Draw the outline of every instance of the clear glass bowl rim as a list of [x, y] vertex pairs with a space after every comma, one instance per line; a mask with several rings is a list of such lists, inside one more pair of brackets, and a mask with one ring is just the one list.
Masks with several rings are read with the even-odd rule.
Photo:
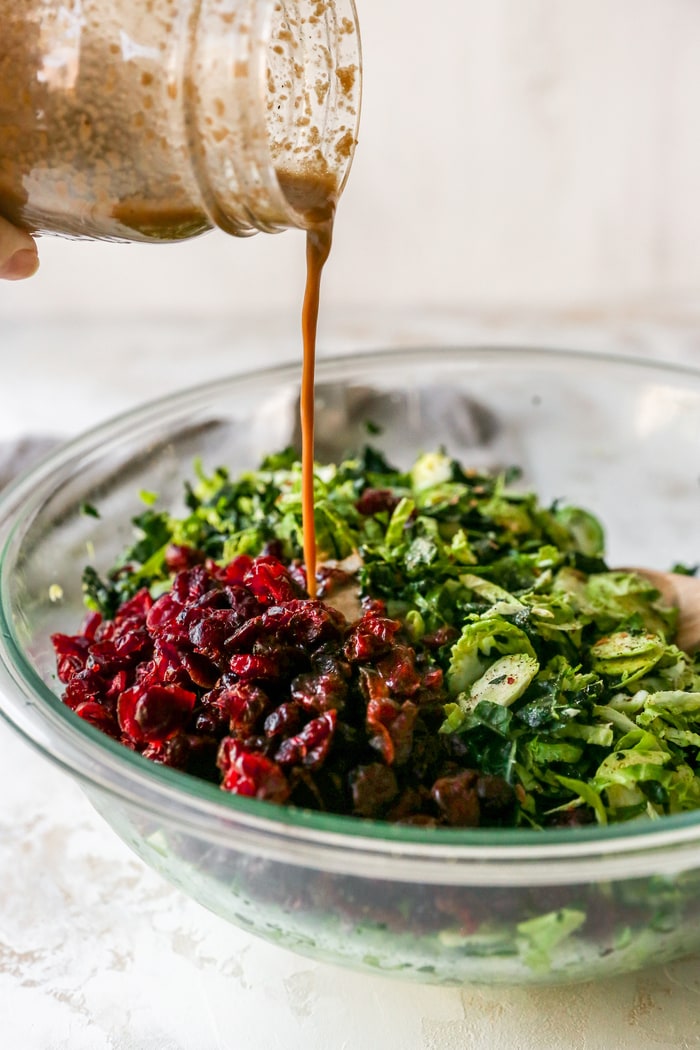
[[[82, 458], [156, 423], [177, 422], [187, 408], [203, 408], [229, 384], [268, 382], [294, 383], [299, 377], [298, 365], [285, 363], [258, 370], [237, 373], [139, 405], [65, 443], [5, 489], [0, 498], [0, 714], [35, 749], [84, 784], [211, 841], [231, 843], [232, 827], [245, 838], [233, 841], [270, 852], [269, 842], [315, 856], [323, 850], [383, 860], [386, 878], [393, 858], [490, 865], [504, 861], [512, 875], [520, 864], [524, 883], [549, 865], [558, 866], [574, 859], [595, 864], [600, 877], [600, 862], [606, 859], [622, 872], [632, 853], [657, 855], [672, 846], [683, 847], [684, 867], [700, 859], [700, 811], [617, 825], [551, 830], [541, 833], [526, 829], [425, 829], [307, 811], [222, 793], [217, 787], [150, 762], [127, 750], [74, 715], [49, 689], [26, 658], [16, 634], [8, 592], [14, 557], [23, 532], [68, 469]], [[516, 346], [480, 345], [387, 350], [320, 358], [316, 381], [326, 383], [349, 371], [367, 376], [376, 367], [425, 364], [426, 354], [436, 366], [450, 362], [548, 369], [588, 369], [609, 370], [679, 381], [700, 393], [700, 368], [607, 353]]]

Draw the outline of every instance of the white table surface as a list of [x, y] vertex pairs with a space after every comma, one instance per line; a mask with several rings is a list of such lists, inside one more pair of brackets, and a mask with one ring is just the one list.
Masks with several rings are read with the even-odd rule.
[[[495, 1050], [640, 1050], [700, 1046], [700, 957], [603, 983], [556, 989], [441, 989], [364, 976], [305, 960], [230, 927], [165, 884], [117, 840], [76, 786], [0, 725], [0, 1046], [9, 1050], [360, 1050]], [[231, 370], [234, 354], [254, 363], [294, 358], [298, 351], [292, 318], [226, 323], [22, 321], [2, 324], [3, 385], [0, 389], [0, 442], [30, 431], [68, 435], [153, 395]], [[324, 339], [327, 349], [475, 341], [557, 344], [700, 363], [700, 340], [690, 318], [576, 317], [362, 316], [329, 318]]]

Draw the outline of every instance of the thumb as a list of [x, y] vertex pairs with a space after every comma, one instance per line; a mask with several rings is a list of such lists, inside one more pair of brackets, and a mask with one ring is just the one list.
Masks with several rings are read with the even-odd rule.
[[30, 235], [13, 226], [0, 216], [0, 279], [17, 280], [32, 276], [38, 268], [39, 264], [38, 255], [35, 242]]

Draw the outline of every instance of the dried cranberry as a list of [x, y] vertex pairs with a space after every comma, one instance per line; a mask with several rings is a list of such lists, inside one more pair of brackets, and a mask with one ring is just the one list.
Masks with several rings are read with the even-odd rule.
[[214, 611], [230, 611], [230, 603], [224, 588], [208, 591], [193, 601], [186, 603], [176, 617], [177, 622], [182, 625], [188, 631], [198, 622], [207, 617]]
[[171, 642], [158, 637], [154, 645], [152, 662], [154, 671], [153, 676], [158, 682], [184, 685], [189, 682], [189, 677], [183, 667], [180, 652], [177, 646]]
[[375, 669], [368, 667], [362, 667], [360, 671], [360, 687], [364, 696], [368, 702], [386, 700], [393, 703], [390, 693], [388, 685]]
[[94, 641], [100, 641], [113, 640], [118, 632], [114, 621], [109, 620], [100, 623], [95, 632]]
[[335, 711], [330, 711], [311, 721], [299, 734], [284, 741], [280, 746], [275, 756], [277, 761], [281, 766], [290, 765], [301, 765], [311, 770], [317, 769], [324, 763], [332, 743], [335, 730], [337, 715]]
[[389, 652], [393, 643], [393, 639], [400, 628], [400, 622], [383, 617], [371, 615], [365, 615], [353, 628], [345, 644], [344, 651], [348, 659], [352, 662], [365, 662]]
[[376, 697], [368, 701], [366, 718], [368, 732], [370, 736], [369, 743], [381, 754], [387, 765], [403, 765], [407, 760], [412, 749], [414, 727], [419, 709], [409, 700], [400, 705], [391, 699]]
[[466, 770], [456, 775], [438, 779], [433, 786], [431, 793], [445, 820], [449, 825], [459, 827], [478, 827], [480, 822], [480, 805], [477, 790], [478, 773], [472, 770]]
[[353, 804], [353, 811], [359, 816], [370, 818], [377, 818], [383, 813], [388, 805], [395, 799], [398, 792], [398, 786], [395, 774], [391, 769], [381, 763], [374, 763], [369, 765], [357, 767], [350, 775], [350, 782]]
[[115, 655], [123, 659], [131, 658], [130, 662], [133, 663], [136, 656], [140, 659], [149, 657], [152, 647], [152, 640], [147, 630], [143, 627], [139, 626], [121, 634], [113, 640]]
[[234, 654], [230, 659], [229, 666], [232, 673], [247, 681], [253, 681], [276, 680], [282, 675], [282, 666], [278, 656], [272, 655]]
[[340, 710], [344, 707], [348, 691], [348, 685], [346, 681], [340, 674], [331, 672], [324, 674], [305, 673], [296, 677], [291, 684], [291, 695], [301, 708], [310, 713], [331, 710]]
[[173, 597], [172, 593], [166, 593], [155, 601], [148, 614], [146, 622], [147, 628], [152, 634], [156, 634], [165, 626], [175, 621], [177, 616], [183, 607], [182, 603]]
[[263, 607], [254, 594], [241, 585], [232, 585], [226, 584], [223, 590], [234, 616], [236, 627], [240, 626], [248, 620], [260, 614]]
[[373, 598], [369, 596], [364, 596], [361, 601], [363, 615], [368, 616], [379, 616], [381, 617], [386, 615], [386, 602], [381, 599]]
[[280, 705], [266, 717], [264, 725], [264, 730], [267, 737], [272, 740], [282, 737], [290, 736], [297, 732], [301, 724], [302, 714], [300, 706], [294, 702], [288, 702]]
[[235, 631], [228, 639], [228, 650], [233, 653], [250, 651], [259, 639], [269, 637], [272, 633], [278, 638], [281, 631], [290, 624], [293, 618], [293, 613], [289, 608], [273, 607], [268, 610], [250, 619]]
[[166, 566], [169, 572], [174, 573], [180, 572], [191, 568], [195, 565], [205, 562], [205, 555], [200, 551], [194, 548], [187, 546], [175, 544], [169, 544], [166, 549], [164, 558]]
[[239, 555], [230, 562], [223, 570], [223, 579], [227, 584], [242, 585], [246, 577], [253, 565], [253, 558], [248, 555]]
[[418, 813], [405, 816], [398, 822], [405, 825], [420, 827], [424, 827], [433, 828], [438, 826], [438, 822], [435, 818], [423, 813]]
[[142, 588], [130, 599], [121, 605], [114, 618], [115, 624], [120, 624], [133, 618], [136, 622], [140, 624], [144, 623], [150, 610], [153, 605], [153, 600], [147, 588]]
[[232, 738], [226, 738], [221, 745], [218, 756], [217, 763], [223, 774], [222, 788], [233, 793], [279, 803], [286, 802], [290, 793], [290, 786], [279, 765], [266, 757], [247, 751], [240, 742]]
[[87, 701], [77, 705], [75, 712], [78, 716], [106, 734], [116, 738], [119, 736], [119, 728], [113, 715], [108, 711], [99, 703], [95, 701]]
[[193, 685], [206, 689], [213, 688], [219, 677], [220, 671], [216, 664], [201, 654], [183, 652], [180, 656], [182, 667], [189, 677]]
[[580, 806], [578, 807], [569, 807], [556, 813], [550, 815], [547, 826], [554, 827], [574, 827], [585, 826], [594, 823], [596, 819], [594, 811], [590, 808], [586, 806]]
[[376, 669], [387, 684], [392, 693], [405, 696], [411, 696], [416, 693], [421, 686], [421, 679], [415, 668], [415, 651], [406, 646], [396, 645], [387, 656], [383, 657], [376, 665]]
[[516, 803], [515, 789], [501, 776], [486, 774], [481, 774], [477, 782], [477, 794], [479, 799], [481, 817], [486, 819], [488, 823], [511, 821], [514, 815]]
[[431, 811], [434, 809], [429, 794], [422, 788], [411, 786], [405, 788], [385, 815], [386, 819], [395, 822], [405, 822], [423, 812], [427, 803], [429, 803]]
[[144, 757], [158, 764], [181, 770], [186, 770], [189, 754], [189, 745], [187, 735], [183, 732], [178, 732], [168, 740], [160, 743], [152, 743], [147, 745], [141, 753]]
[[222, 661], [224, 657], [224, 649], [226, 640], [236, 629], [238, 625], [236, 614], [230, 609], [199, 609], [196, 617], [189, 617], [187, 627], [188, 639], [194, 650], [216, 662]]
[[294, 582], [286, 568], [274, 558], [263, 556], [255, 560], [244, 578], [243, 582], [248, 589], [265, 604], [279, 604], [291, 601], [300, 596], [299, 588]]
[[272, 557], [278, 561], [282, 561], [284, 554], [282, 541], [275, 539], [270, 539], [265, 543], [261, 552], [261, 557]]
[[422, 644], [428, 648], [433, 649], [438, 649], [454, 641], [459, 635], [459, 631], [454, 627], [445, 625], [432, 633], [424, 635], [421, 639]]
[[186, 772], [206, 780], [215, 781], [219, 780], [216, 764], [218, 745], [216, 740], [206, 735], [196, 735], [180, 731], [161, 744], [150, 744], [142, 751], [142, 755], [153, 762]]
[[128, 659], [123, 659], [117, 651], [116, 642], [111, 641], [94, 642], [90, 647], [86, 668], [96, 670], [103, 675], [111, 676], [128, 664]]
[[223, 737], [228, 731], [228, 724], [227, 720], [220, 710], [214, 706], [204, 708], [197, 713], [194, 724], [194, 732], [219, 739]]
[[380, 489], [370, 488], [365, 490], [356, 504], [356, 508], [361, 515], [366, 516], [372, 516], [384, 512], [391, 514], [398, 505], [401, 500], [391, 490], [385, 489]]
[[98, 630], [102, 624], [103, 620], [102, 615], [96, 611], [89, 611], [86, 615], [82, 624], [80, 634], [89, 641], [94, 641]]
[[171, 592], [175, 600], [183, 604], [193, 602], [204, 595], [209, 590], [220, 585], [202, 566], [196, 566], [177, 574], [173, 582]]
[[421, 683], [422, 689], [432, 692], [437, 693], [441, 692], [443, 687], [443, 672], [439, 667], [434, 667], [427, 671], [423, 676]]
[[184, 726], [193, 709], [196, 698], [194, 694], [175, 685], [156, 685], [146, 688], [137, 685], [126, 691], [120, 696], [117, 708], [120, 729], [137, 743], [144, 741], [157, 744], [163, 742]]
[[296, 586], [299, 594], [304, 596], [308, 596], [308, 581], [305, 566], [298, 562], [294, 562], [288, 566], [288, 570], [290, 578]]
[[342, 614], [318, 601], [304, 600], [290, 600], [283, 606], [272, 606], [260, 615], [249, 620], [232, 635], [228, 641], [228, 648], [232, 651], [247, 651], [261, 638], [268, 639], [273, 636], [276, 640], [284, 640], [304, 650], [329, 640], [340, 638], [346, 623]]
[[349, 680], [352, 673], [352, 668], [342, 652], [335, 643], [329, 643], [319, 646], [311, 655], [311, 665], [313, 670], [318, 673], [332, 675], [344, 680]]
[[258, 724], [269, 710], [271, 706], [270, 698], [264, 690], [252, 684], [243, 682], [237, 682], [222, 689], [216, 702], [226, 710], [231, 731], [250, 733], [254, 732]]
[[101, 696], [105, 688], [105, 681], [98, 671], [91, 669], [86, 669], [77, 672], [73, 675], [64, 692], [63, 699], [66, 704], [74, 710], [81, 703]]
[[71, 636], [63, 634], [54, 634], [51, 638], [57, 657], [57, 671], [59, 679], [65, 684], [69, 683], [76, 673], [85, 670], [89, 654], [90, 643], [89, 639], [81, 636]]
[[129, 687], [131, 676], [126, 670], [120, 670], [114, 676], [109, 684], [106, 688], [105, 695], [105, 699], [116, 701], [121, 693]]

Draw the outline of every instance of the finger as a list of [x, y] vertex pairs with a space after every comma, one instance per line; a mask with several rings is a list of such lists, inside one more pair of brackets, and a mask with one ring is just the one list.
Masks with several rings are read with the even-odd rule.
[[18, 280], [32, 276], [38, 268], [39, 262], [36, 244], [30, 235], [12, 225], [0, 216], [0, 279]]

